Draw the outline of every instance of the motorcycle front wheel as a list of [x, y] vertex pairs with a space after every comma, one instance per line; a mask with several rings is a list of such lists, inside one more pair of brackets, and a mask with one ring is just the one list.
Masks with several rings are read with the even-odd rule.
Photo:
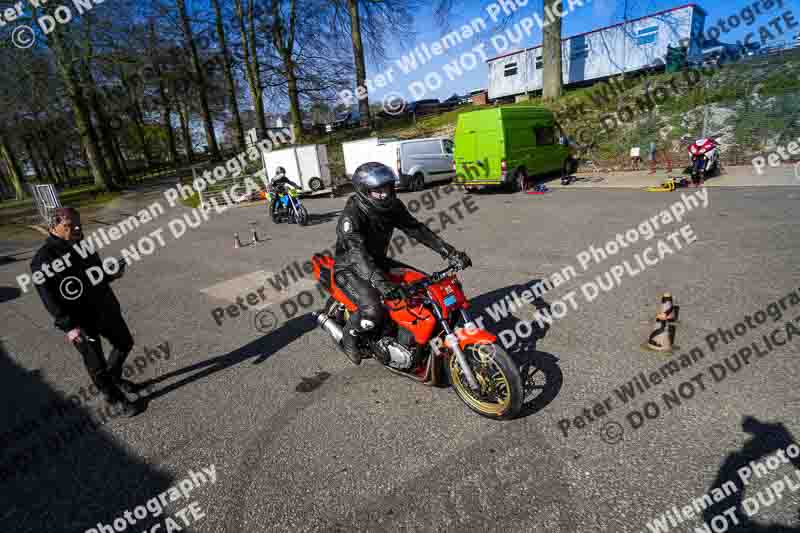
[[307, 211], [304, 206], [301, 205], [297, 207], [297, 221], [299, 225], [304, 226], [308, 225], [308, 220], [309, 216]]
[[465, 357], [478, 383], [480, 391], [472, 391], [454, 354], [450, 357], [449, 366], [450, 381], [457, 395], [469, 408], [484, 417], [501, 420], [515, 418], [521, 410], [523, 402], [523, 393], [522, 380], [517, 365], [502, 347], [494, 343], [477, 343], [464, 346]]

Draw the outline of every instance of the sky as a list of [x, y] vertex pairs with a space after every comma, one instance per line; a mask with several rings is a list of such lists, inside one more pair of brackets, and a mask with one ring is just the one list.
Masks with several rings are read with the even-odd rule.
[[[388, 67], [393, 67], [393, 80], [382, 88], [375, 86], [370, 90], [370, 102], [376, 102], [390, 94], [398, 94], [408, 101], [426, 98], [436, 98], [443, 100], [455, 93], [462, 95], [471, 90], [488, 87], [488, 70], [485, 61], [479, 61], [474, 68], [451, 81], [442, 68], [445, 64], [454, 60], [480, 42], [485, 42], [488, 58], [497, 55], [490, 39], [493, 35], [488, 6], [494, 2], [464, 0], [469, 5], [453, 18], [453, 29], [477, 17], [482, 17], [490, 27], [477, 36], [460, 44], [408, 74], [402, 74], [395, 61], [410, 50], [394, 45], [388, 47], [392, 58], [380, 68], [369, 63], [367, 67], [367, 79], [378, 82], [377, 75], [384, 73]], [[707, 11], [706, 27], [722, 18], [726, 18], [757, 2], [762, 13], [751, 27], [743, 24], [722, 34], [719, 39], [722, 43], [734, 43], [762, 25], [769, 27], [769, 21], [787, 11], [791, 11], [798, 26], [775, 40], [792, 39], [800, 33], [800, 0], [707, 0], [702, 2], [651, 0], [573, 0], [574, 10], [562, 19], [562, 36], [566, 37], [687, 4], [692, 3]], [[432, 12], [421, 12], [415, 22], [417, 37], [415, 46], [432, 43], [443, 38], [442, 29], [436, 25]], [[525, 36], [518, 46], [509, 46], [508, 51], [541, 44], [542, 36], [538, 25], [534, 25], [530, 36]], [[542, 0], [529, 0], [526, 6], [518, 8], [518, 19], [532, 16], [537, 12], [542, 17]], [[437, 87], [434, 73], [438, 73], [444, 81], [441, 87]], [[423, 83], [427, 74], [431, 83]], [[583, 6], [578, 8], [577, 1], [583, 2]], [[765, 5], [768, 2], [772, 4], [768, 10]], [[570, 0], [564, 0], [565, 8]], [[780, 27], [785, 28], [783, 20]]]

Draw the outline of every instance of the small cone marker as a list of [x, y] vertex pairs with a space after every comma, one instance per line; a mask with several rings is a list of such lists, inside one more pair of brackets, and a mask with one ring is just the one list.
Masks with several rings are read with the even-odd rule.
[[661, 300], [661, 310], [657, 313], [656, 318], [657, 321], [667, 321], [671, 322], [675, 321], [675, 314], [672, 297], [670, 293], [663, 293]]
[[241, 242], [240, 242], [238, 233], [235, 233], [234, 236], [235, 241], [234, 246], [235, 249], [238, 249], [242, 247]]
[[667, 321], [659, 321], [657, 326], [650, 335], [647, 342], [643, 346], [644, 348], [655, 351], [666, 352], [672, 352], [672, 343], [670, 327]]

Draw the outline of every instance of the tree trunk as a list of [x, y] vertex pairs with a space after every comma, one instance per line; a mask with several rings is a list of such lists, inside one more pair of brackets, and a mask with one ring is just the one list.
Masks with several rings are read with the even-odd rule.
[[85, 81], [91, 84], [87, 98], [89, 106], [94, 113], [97, 121], [97, 127], [99, 131], [101, 144], [105, 157], [105, 161], [110, 163], [109, 169], [112, 175], [112, 179], [118, 184], [124, 182], [125, 177], [113, 147], [113, 132], [110, 127], [110, 120], [98, 98], [97, 92], [93, 90], [96, 85], [91, 74], [87, 72]]
[[238, 100], [228, 50], [219, 0], [211, 0], [216, 16], [216, 29], [220, 39], [220, 45], [223, 56], [223, 68], [229, 95], [230, 105], [232, 109], [236, 130], [237, 142], [239, 151], [245, 151], [245, 136], [238, 105]]
[[53, 50], [60, 76], [65, 86], [67, 95], [71, 105], [81, 142], [85, 149], [88, 163], [96, 185], [108, 191], [114, 191], [118, 189], [110, 178], [98, 144], [97, 134], [91, 123], [89, 111], [79, 83], [72, 70], [72, 63], [68, 58], [68, 54], [62, 39], [61, 31], [58, 27], [48, 35], [48, 45]]
[[119, 138], [115, 136], [113, 140], [113, 145], [115, 149], [118, 159], [125, 175], [128, 176], [128, 170], [127, 166], [126, 161], [122, 152], [119, 140]]
[[358, 8], [358, 0], [348, 0], [348, 8], [350, 16], [351, 26], [351, 35], [356, 72], [356, 87], [361, 88], [364, 92], [364, 97], [359, 100], [359, 108], [360, 122], [362, 126], [369, 126], [371, 123], [371, 118], [366, 83], [366, 72], [363, 43], [362, 42], [359, 13]]
[[195, 41], [194, 41], [185, 4], [185, 0], [176, 0], [182, 29], [183, 31], [185, 44], [190, 53], [198, 87], [199, 99], [202, 120], [204, 124], [209, 152], [212, 161], [219, 161], [221, 158], [215, 135], [211, 114], [208, 102], [205, 76], [200, 61]]
[[191, 134], [188, 125], [189, 121], [188, 110], [188, 105], [179, 102], [178, 104], [181, 130], [184, 142], [184, 147], [186, 154], [186, 161], [190, 164], [193, 160], [194, 155]]
[[293, 60], [289, 57], [285, 61], [287, 69], [287, 79], [291, 121], [293, 129], [297, 142], [301, 142], [300, 140], [303, 131], [302, 126], [302, 117], [300, 109], [299, 97], [299, 93], [297, 89], [297, 80], [295, 72], [295, 68]]
[[[291, 0], [290, 5], [289, 25], [285, 29], [281, 20], [278, 0], [272, 0], [272, 14], [273, 18], [272, 41], [284, 64], [285, 74], [287, 80], [291, 122], [294, 129], [296, 143], [301, 143], [303, 138], [302, 119], [299, 102], [299, 93], [297, 89], [297, 80], [293, 58], [294, 40], [294, 31], [296, 20], [296, 0]], [[286, 33], [286, 42], [284, 42], [284, 29]]]
[[121, 75], [121, 81], [126, 91], [130, 103], [127, 107], [127, 111], [134, 124], [134, 129], [137, 137], [140, 143], [145, 160], [146, 167], [149, 168], [152, 164], [152, 155], [149, 148], [144, 130], [144, 119], [135, 90], [131, 81], [123, 72]]
[[151, 44], [154, 53], [152, 55], [155, 59], [153, 63], [154, 72], [158, 80], [159, 97], [161, 106], [161, 113], [162, 127], [166, 130], [168, 143], [168, 161], [177, 167], [179, 160], [176, 145], [175, 133], [171, 121], [172, 114], [171, 103], [167, 93], [162, 74], [160, 63], [155, 53], [156, 40], [155, 31], [155, 24], [152, 18], [150, 22]]
[[562, 63], [561, 18], [555, 14], [563, 10], [563, 0], [544, 0], [545, 16], [552, 20], [543, 27], [543, 86], [542, 97], [544, 101], [551, 101], [561, 96], [563, 84]]
[[8, 176], [14, 189], [17, 201], [25, 198], [26, 194], [24, 187], [24, 176], [15, 154], [4, 132], [0, 132], [0, 156], [5, 163], [8, 172]]
[[35, 174], [35, 179], [39, 182], [42, 178], [42, 173], [38, 158], [35, 153], [32, 146], [31, 139], [27, 136], [25, 136], [24, 141], [25, 149], [31, 161]]
[[[259, 139], [267, 139], [267, 127], [263, 104], [263, 90], [261, 86], [260, 67], [255, 42], [254, 32], [255, 18], [252, 0], [235, 0], [235, 4], [237, 12], [237, 19], [243, 45], [243, 59], [252, 101], [256, 117], [256, 126]], [[245, 26], [245, 12], [242, 1], [248, 1], [248, 24], [252, 31], [248, 32]]]

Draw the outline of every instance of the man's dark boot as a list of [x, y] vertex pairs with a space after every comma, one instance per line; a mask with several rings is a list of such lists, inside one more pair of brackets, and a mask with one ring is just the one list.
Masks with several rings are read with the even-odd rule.
[[95, 384], [101, 392], [107, 403], [113, 407], [113, 411], [117, 417], [129, 418], [138, 414], [142, 411], [141, 407], [135, 403], [130, 401], [114, 383], [114, 377], [107, 371], [102, 371], [92, 377]]
[[358, 345], [357, 337], [351, 334], [348, 329], [345, 329], [339, 346], [340, 350], [344, 353], [353, 364], [360, 365], [362, 358]]
[[108, 362], [110, 375], [114, 385], [126, 394], [137, 395], [142, 387], [139, 385], [122, 377], [124, 361], [129, 355], [114, 348], [110, 354]]

